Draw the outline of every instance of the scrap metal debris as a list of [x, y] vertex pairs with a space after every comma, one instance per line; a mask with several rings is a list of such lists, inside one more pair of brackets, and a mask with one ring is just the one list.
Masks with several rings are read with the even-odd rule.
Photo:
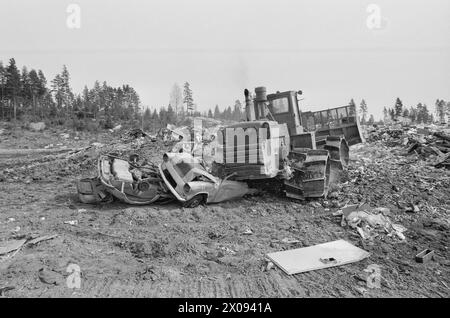
[[420, 263], [424, 263], [429, 261], [433, 259], [434, 255], [434, 250], [426, 249], [416, 255], [415, 258], [416, 262]]
[[35, 245], [43, 241], [45, 241], [53, 239], [57, 237], [59, 235], [55, 234], [53, 235], [47, 235], [35, 238], [28, 241], [27, 242], [26, 244], [29, 245]]
[[407, 229], [398, 224], [393, 224], [388, 217], [382, 214], [379, 209], [367, 209], [365, 210], [361, 210], [349, 212], [348, 214], [343, 214], [341, 223], [343, 226], [347, 225], [356, 230], [363, 239], [373, 239], [378, 236], [384, 234], [390, 237], [397, 236], [401, 241], [406, 239], [403, 233]]
[[394, 127], [372, 128], [368, 130], [369, 137], [368, 138], [369, 141], [381, 141], [386, 145], [391, 147], [396, 146], [401, 146], [405, 150], [404, 155], [416, 154], [422, 159], [429, 159], [430, 164], [439, 168], [443, 167], [449, 170], [450, 166], [450, 134], [441, 130], [447, 131], [449, 129], [443, 129], [440, 127], [431, 125], [423, 128], [417, 127], [403, 127], [398, 125]]

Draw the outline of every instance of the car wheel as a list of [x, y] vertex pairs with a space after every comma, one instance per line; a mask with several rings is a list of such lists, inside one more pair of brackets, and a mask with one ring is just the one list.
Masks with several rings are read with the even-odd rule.
[[202, 194], [198, 194], [189, 200], [184, 202], [183, 205], [183, 207], [188, 208], [194, 208], [205, 202], [206, 202], [206, 196]]

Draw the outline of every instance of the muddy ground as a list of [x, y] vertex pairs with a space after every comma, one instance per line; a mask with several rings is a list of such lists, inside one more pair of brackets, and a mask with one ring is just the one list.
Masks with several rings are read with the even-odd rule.
[[[450, 171], [431, 167], [419, 157], [402, 156], [401, 149], [386, 147], [379, 142], [352, 147], [350, 166], [339, 186], [335, 186], [329, 200], [294, 201], [267, 193], [231, 202], [186, 209], [176, 203], [160, 206], [135, 207], [115, 202], [97, 207], [78, 202], [75, 183], [78, 178], [95, 175], [95, 148], [69, 158], [55, 156], [0, 159], [0, 246], [10, 240], [56, 234], [56, 238], [28, 246], [0, 258], [0, 288], [13, 287], [2, 292], [3, 297], [332, 297], [450, 297], [450, 276], [449, 241]], [[289, 276], [277, 267], [267, 270], [266, 253], [313, 245], [342, 238], [371, 253], [370, 257], [357, 263]], [[371, 207], [389, 207], [391, 220], [407, 228], [404, 241], [382, 236], [371, 241], [362, 239], [355, 230], [341, 226], [341, 217], [333, 215], [343, 204], [367, 202]], [[76, 141], [73, 134], [64, 140], [58, 132], [33, 133], [26, 130], [0, 135], [0, 148], [39, 148], [52, 143], [80, 147], [87, 146], [96, 141], [104, 143], [114, 139], [110, 134], [82, 135]], [[381, 288], [368, 288], [366, 268], [372, 264], [381, 266]], [[70, 264], [77, 264], [81, 270], [81, 289], [68, 289], [67, 280], [70, 274], [67, 270]], [[435, 260], [424, 264], [417, 263], [413, 257], [426, 247], [435, 251]], [[150, 160], [160, 160], [165, 145], [151, 143], [145, 146]], [[299, 240], [295, 244], [282, 243], [284, 238]], [[418, 206], [419, 211], [409, 211], [408, 206]], [[63, 223], [67, 221], [78, 221], [75, 225]], [[244, 234], [250, 228], [252, 235]]]

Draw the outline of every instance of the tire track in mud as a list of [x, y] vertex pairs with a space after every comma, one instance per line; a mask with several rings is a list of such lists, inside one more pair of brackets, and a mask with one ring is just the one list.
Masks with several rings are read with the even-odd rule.
[[209, 278], [203, 279], [193, 279], [178, 281], [160, 281], [154, 282], [150, 281], [138, 282], [118, 280], [113, 277], [109, 277], [101, 280], [93, 280], [83, 281], [81, 288], [78, 292], [80, 295], [88, 297], [147, 297], [151, 298], [164, 297], [176, 298], [180, 297], [195, 298], [211, 297], [216, 298], [272, 297], [300, 297], [305, 296], [296, 280], [290, 277], [283, 277], [274, 272], [266, 276], [262, 275], [254, 276], [240, 276], [231, 278], [226, 276], [220, 276], [213, 279]]

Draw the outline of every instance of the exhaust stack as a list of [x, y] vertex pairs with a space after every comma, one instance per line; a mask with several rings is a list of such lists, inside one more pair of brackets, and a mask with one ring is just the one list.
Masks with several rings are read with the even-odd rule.
[[247, 121], [255, 121], [256, 119], [255, 110], [253, 100], [251, 94], [247, 89], [244, 90], [245, 99], [246, 115]]

